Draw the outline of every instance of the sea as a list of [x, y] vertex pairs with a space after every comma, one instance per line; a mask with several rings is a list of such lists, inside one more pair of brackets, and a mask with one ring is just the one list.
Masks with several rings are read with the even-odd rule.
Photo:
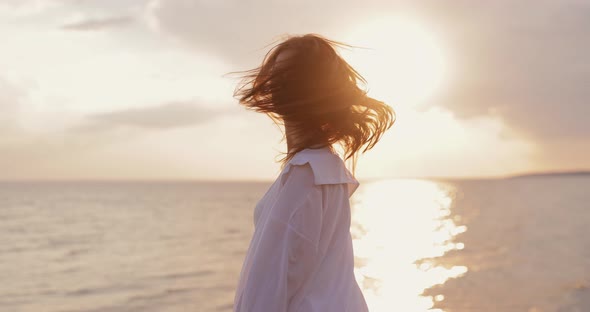
[[[239, 274], [253, 231], [253, 208], [272, 182], [136, 181], [21, 181], [0, 183], [0, 312], [34, 312], [231, 311]], [[573, 312], [590, 312], [590, 175], [552, 175], [489, 179], [385, 179], [364, 181], [351, 199], [352, 222], [351, 230], [355, 255], [355, 275], [371, 312], [470, 312], [474, 311]]]

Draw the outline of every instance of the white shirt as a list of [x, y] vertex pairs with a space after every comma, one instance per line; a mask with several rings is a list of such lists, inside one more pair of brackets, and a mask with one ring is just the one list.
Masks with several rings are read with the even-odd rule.
[[233, 312], [365, 312], [369, 310], [354, 276], [354, 258], [350, 231], [351, 215], [349, 198], [360, 184], [346, 168], [342, 159], [328, 147], [317, 149], [306, 149], [299, 152], [287, 163], [278, 177], [254, 208], [254, 232], [242, 267], [234, 301]]

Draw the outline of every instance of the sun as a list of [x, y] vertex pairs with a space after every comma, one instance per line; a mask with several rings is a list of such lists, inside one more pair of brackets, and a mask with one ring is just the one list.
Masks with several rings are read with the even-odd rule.
[[369, 94], [388, 103], [414, 106], [423, 102], [434, 94], [448, 78], [447, 67], [447, 61], [441, 44], [433, 31], [428, 29], [424, 25], [410, 19], [397, 17], [375, 18], [356, 27], [345, 36], [347, 43], [363, 49], [356, 48], [342, 51], [343, 56], [368, 81]]

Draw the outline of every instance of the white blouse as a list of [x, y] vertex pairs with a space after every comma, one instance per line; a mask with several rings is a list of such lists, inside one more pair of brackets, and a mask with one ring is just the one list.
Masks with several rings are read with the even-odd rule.
[[354, 262], [352, 240], [350, 232], [351, 215], [349, 198], [360, 184], [346, 168], [342, 159], [327, 147], [317, 149], [306, 149], [298, 152], [287, 164], [254, 209], [254, 232], [242, 267], [234, 301], [233, 312], [365, 312], [369, 309], [354, 276]]

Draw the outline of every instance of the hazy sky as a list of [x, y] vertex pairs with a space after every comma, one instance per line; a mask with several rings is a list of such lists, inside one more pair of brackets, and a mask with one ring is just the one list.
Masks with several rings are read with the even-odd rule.
[[0, 0], [0, 179], [246, 179], [271, 180], [279, 172], [278, 157], [285, 147], [280, 130], [265, 116], [243, 110], [231, 96], [237, 80], [224, 74], [257, 66], [270, 44], [285, 34], [319, 33], [329, 38], [368, 48], [347, 50], [341, 53], [368, 79], [369, 94], [392, 105], [398, 114], [396, 123], [377, 146], [362, 157], [357, 166], [358, 179], [393, 176], [497, 176], [532, 171], [590, 169], [590, 61], [590, 1], [344, 1], [114, 0]]

